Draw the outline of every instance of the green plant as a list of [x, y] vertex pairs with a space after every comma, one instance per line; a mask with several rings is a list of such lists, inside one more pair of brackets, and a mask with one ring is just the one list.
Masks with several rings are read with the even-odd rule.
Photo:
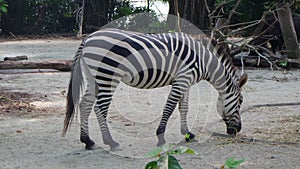
[[[231, 157], [232, 158], [228, 158], [225, 163], [225, 164], [220, 167], [220, 169], [236, 169], [239, 165], [245, 161], [245, 159], [243, 158], [238, 160]], [[214, 168], [217, 169], [219, 168]]]
[[282, 61], [279, 63], [279, 67], [280, 66], [284, 68], [286, 68], [288, 64], [288, 62], [286, 61]]
[[187, 147], [181, 146], [178, 148], [174, 149], [175, 146], [173, 145], [164, 145], [166, 146], [156, 148], [147, 153], [147, 156], [150, 157], [158, 157], [158, 160], [155, 160], [148, 163], [147, 164], [145, 168], [146, 169], [157, 169], [161, 168], [176, 169], [182, 169], [178, 161], [173, 155], [191, 154], [198, 155], [198, 153], [191, 149]]
[[[141, 13], [144, 12], [148, 12], [146, 7], [135, 7], [131, 4], [129, 0], [123, 0], [121, 1], [116, 1], [114, 5], [115, 5], [114, 8], [114, 13], [113, 20], [115, 20], [119, 18], [133, 14]], [[152, 10], [151, 12], [153, 12]]]
[[[145, 169], [159, 169], [163, 168], [170, 169], [182, 169], [177, 159], [173, 155], [191, 154], [195, 155], [199, 155], [197, 152], [190, 148], [183, 146], [176, 148], [175, 149], [175, 145], [166, 145], [162, 147], [158, 147], [153, 149], [146, 154], [147, 157], [156, 157], [159, 159], [151, 161], [146, 164]], [[231, 157], [226, 160], [225, 165], [224, 163], [221, 167], [217, 167], [214, 169], [235, 169], [246, 160], [244, 158], [240, 159], [236, 159]]]
[[1, 17], [1, 13], [7, 13], [8, 9], [8, 5], [6, 1], [2, 0], [0, 0], [0, 15]]
[[8, 5], [6, 1], [2, 0], [0, 0], [0, 20], [1, 22], [1, 17], [2, 13], [7, 13], [8, 11]]

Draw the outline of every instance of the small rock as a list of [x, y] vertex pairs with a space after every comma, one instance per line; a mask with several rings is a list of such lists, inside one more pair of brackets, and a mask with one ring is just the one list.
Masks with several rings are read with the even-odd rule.
[[24, 60], [28, 60], [28, 57], [25, 55], [21, 55], [23, 56], [8, 57], [6, 57], [5, 56], [4, 61], [15, 61]]

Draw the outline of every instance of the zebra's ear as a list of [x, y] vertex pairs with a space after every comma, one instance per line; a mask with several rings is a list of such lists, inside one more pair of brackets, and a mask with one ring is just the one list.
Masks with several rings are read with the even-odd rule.
[[248, 75], [246, 74], [242, 74], [239, 80], [239, 86], [240, 88], [244, 86], [248, 80]]

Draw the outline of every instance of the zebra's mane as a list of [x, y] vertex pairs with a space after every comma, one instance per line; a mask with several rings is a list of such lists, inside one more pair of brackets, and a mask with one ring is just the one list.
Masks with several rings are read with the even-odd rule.
[[236, 82], [240, 81], [239, 80], [239, 77], [237, 73], [237, 68], [238, 67], [234, 66], [232, 59], [230, 55], [230, 49], [228, 45], [224, 43], [220, 42], [217, 41], [217, 40], [209, 38], [202, 38], [200, 41], [209, 49], [213, 52], [214, 56], [216, 56], [221, 62], [231, 75]]

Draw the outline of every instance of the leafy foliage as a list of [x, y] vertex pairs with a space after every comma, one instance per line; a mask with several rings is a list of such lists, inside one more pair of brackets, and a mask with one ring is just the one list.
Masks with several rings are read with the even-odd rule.
[[134, 7], [134, 6], [130, 4], [129, 0], [124, 0], [120, 1], [116, 1], [115, 3], [114, 10], [114, 14], [113, 19], [115, 20], [124, 16], [126, 16], [137, 13], [146, 12], [147, 12], [147, 11], [146, 7]]
[[[69, 32], [73, 32], [75, 25], [75, 15], [73, 12], [78, 8], [77, 4], [69, 0], [24, 0], [20, 1], [12, 0], [0, 0], [1, 8], [0, 6], [1, 11], [5, 10], [7, 14], [2, 16], [0, 26], [4, 31], [7, 35], [10, 31], [15, 34], [35, 34], [48, 33]], [[6, 2], [7, 5], [4, 4], [4, 8], [1, 2]], [[8, 10], [4, 9], [9, 6]]]
[[[15, 34], [30, 34], [53, 33], [72, 32], [76, 31], [76, 10], [81, 6], [82, 0], [19, 0], [0, 0], [0, 15], [1, 19], [0, 26], [7, 35], [10, 31]], [[142, 22], [138, 23], [133, 21], [132, 16], [130, 19], [128, 24], [123, 20], [118, 21], [122, 28], [129, 30], [133, 30], [150, 33], [157, 32], [166, 32], [170, 30], [165, 21], [163, 21], [152, 11], [148, 11], [147, 7], [134, 7], [129, 0], [110, 1], [104, 0], [86, 0], [84, 16], [84, 30], [93, 30], [98, 29], [102, 26], [113, 20], [117, 20], [122, 17], [143, 12], [147, 12], [150, 13], [149, 18]], [[239, 6], [233, 14], [231, 21], [232, 24], [258, 19], [262, 16], [263, 12], [273, 7], [279, 0], [254, 0], [250, 1], [246, 0], [242, 0]], [[227, 17], [231, 10], [235, 5], [238, 0], [215, 0], [210, 10], [212, 11], [219, 5], [226, 2], [224, 6], [218, 10], [223, 11], [221, 17]], [[286, 0], [292, 5], [291, 8], [294, 14], [300, 14], [300, 3], [295, 2], [295, 0]], [[172, 5], [173, 0], [162, 0]], [[191, 9], [187, 9], [186, 12], [191, 12]], [[184, 9], [181, 5], [179, 9]]]
[[158, 16], [155, 13], [152, 12], [148, 13], [138, 13], [123, 17], [118, 19], [113, 22], [110, 23], [103, 27], [116, 28], [120, 29], [145, 33], [154, 33], [169, 32], [169, 29], [165, 20], [160, 20]]
[[2, 13], [5, 13], [6, 14], [8, 10], [8, 5], [6, 1], [2, 0], [0, 0], [0, 22], [1, 20]]
[[146, 156], [151, 157], [157, 157], [160, 159], [149, 162], [146, 166], [145, 169], [157, 169], [161, 168], [178, 169], [182, 169], [177, 159], [172, 155], [176, 155], [189, 154], [197, 155], [199, 154], [192, 149], [187, 147], [181, 146], [178, 148], [174, 149], [174, 145], [166, 145], [164, 146], [155, 148], [148, 152]]
[[[6, 0], [7, 4], [4, 0], [0, 0], [0, 16], [2, 12], [6, 13], [7, 11], [6, 4], [10, 6], [10, 10], [0, 24], [0, 27], [3, 28], [5, 34], [9, 34], [9, 32], [16, 34], [32, 34], [55, 33], [76, 32], [76, 13], [81, 5], [81, 1], [67, 0], [24, 0], [20, 1], [12, 0]], [[84, 29], [90, 31], [98, 30], [102, 26], [106, 24], [111, 20], [115, 20], [121, 17], [148, 11], [145, 7], [135, 7], [127, 0], [116, 1], [96, 0], [85, 0], [84, 17]], [[156, 27], [161, 24], [157, 22], [150, 24], [149, 29]], [[144, 25], [142, 26], [146, 27], [149, 25]], [[136, 24], [134, 22], [131, 26]], [[153, 16], [152, 21], [155, 19]]]
[[245, 159], [241, 159], [237, 160], [233, 158], [228, 158], [226, 162], [225, 163], [225, 167], [228, 167], [230, 169], [234, 169], [238, 167], [239, 165], [245, 161]]
[[228, 158], [225, 163], [224, 165], [223, 165], [219, 168], [214, 168], [217, 169], [236, 169], [239, 165], [245, 161], [245, 159], [241, 159], [237, 160], [231, 157], [232, 158]]
[[280, 66], [284, 68], [286, 68], [288, 66], [288, 62], [286, 61], [282, 61], [279, 63], [279, 67]]
[[1, 13], [7, 13], [8, 9], [8, 5], [6, 1], [2, 0], [0, 0], [0, 15], [1, 17]]
[[[182, 169], [178, 161], [174, 155], [181, 155], [186, 154], [195, 155], [199, 155], [199, 153], [188, 147], [182, 146], [181, 146], [177, 148], [176, 149], [174, 145], [165, 145], [162, 147], [157, 147], [153, 149], [146, 154], [147, 157], [156, 157], [159, 159], [151, 161], [146, 164], [145, 169], [158, 169], [162, 168], [171, 169]], [[214, 168], [217, 169], [235, 169], [246, 160], [242, 158], [243, 159], [228, 158], [225, 163], [224, 165], [223, 165], [219, 168]]]
[[[69, 19], [74, 19], [73, 11], [77, 8], [76, 4], [72, 3], [71, 1], [61, 0], [44, 0], [42, 1], [38, 0], [28, 1], [28, 6], [31, 12], [29, 15], [31, 17], [25, 17], [24, 19], [25, 23], [30, 24], [34, 23], [35, 24], [43, 25], [41, 28], [42, 31], [46, 33], [49, 32], [66, 32], [69, 30], [64, 30], [65, 22]], [[73, 23], [75, 26], [74, 22]]]
[[120, 2], [116, 1], [114, 10], [114, 14], [113, 18], [115, 23], [112, 27], [127, 30], [132, 30], [145, 33], [153, 33], [164, 32], [168, 31], [166, 21], [163, 21], [159, 20], [159, 16], [155, 14], [155, 12], [151, 10], [147, 11], [149, 10], [144, 6], [145, 7], [134, 7], [128, 0], [124, 0]]

